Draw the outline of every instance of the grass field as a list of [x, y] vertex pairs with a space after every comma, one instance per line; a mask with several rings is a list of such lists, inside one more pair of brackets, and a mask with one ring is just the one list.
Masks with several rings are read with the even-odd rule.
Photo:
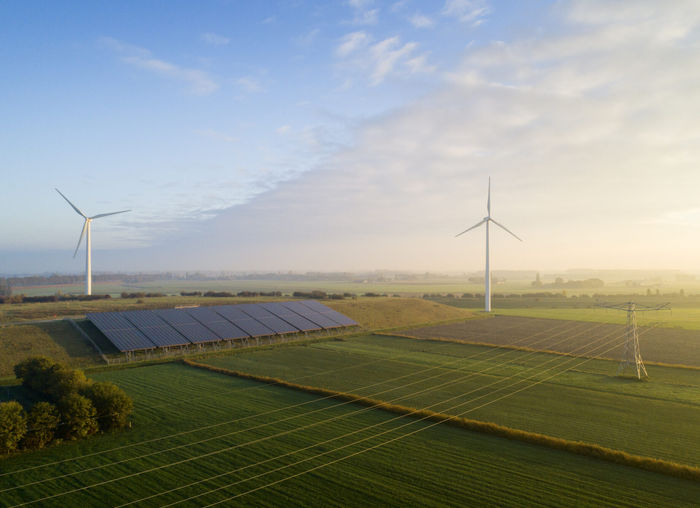
[[[67, 323], [61, 320], [53, 322], [6, 326], [0, 326], [0, 377], [12, 376], [12, 366], [28, 356], [43, 354], [76, 367], [98, 366], [104, 363], [91, 345]], [[364, 328], [372, 330], [471, 318], [475, 315], [470, 311], [420, 299], [402, 298], [360, 298], [356, 300], [324, 301], [327, 305], [359, 322]], [[70, 315], [81, 314], [87, 312], [171, 307], [191, 302], [192, 298], [171, 297], [144, 299], [143, 304], [134, 299], [121, 299], [84, 302], [56, 302], [1, 306], [7, 313], [15, 312], [15, 316], [47, 317], [63, 312]], [[253, 299], [247, 298], [201, 298], [197, 300], [203, 305], [222, 305], [228, 303], [242, 303], [246, 301], [272, 301], [280, 298]], [[107, 354], [109, 347], [99, 332], [93, 331], [92, 336]]]
[[[421, 338], [443, 338], [499, 345], [509, 345], [517, 342], [518, 346], [566, 353], [570, 353], [594, 339], [611, 333], [622, 334], [626, 327], [621, 324], [608, 324], [502, 315], [489, 319], [472, 320], [456, 323], [439, 325], [407, 330], [400, 333]], [[641, 352], [643, 360], [671, 364], [681, 364], [700, 367], [700, 335], [697, 331], [662, 327], [639, 327]], [[565, 341], [555, 334], [549, 341], [550, 330], [567, 329], [580, 330]], [[622, 343], [618, 347], [607, 352], [604, 356], [618, 361], [623, 355], [624, 347]]]
[[92, 345], [81, 337], [69, 323], [61, 320], [33, 325], [21, 325], [0, 327], [0, 377], [12, 375], [12, 367], [22, 359], [27, 357], [40, 355], [49, 357], [73, 367], [83, 367], [103, 363]]
[[498, 396], [565, 370], [584, 359], [468, 345], [382, 336], [367, 336], [335, 341], [207, 359], [205, 363], [260, 375], [265, 375], [384, 400], [407, 406], [422, 408], [434, 404], [433, 410], [455, 414], [444, 400], [462, 396], [471, 401], [460, 409], [470, 411], [467, 417], [571, 440], [579, 440], [642, 455], [698, 466], [700, 462], [700, 377], [697, 371], [649, 366], [651, 382], [642, 383], [616, 377], [617, 361], [594, 360], [494, 404], [480, 407]]
[[[4, 460], [0, 474], [0, 506], [12, 506], [54, 496], [32, 506], [114, 506], [157, 495], [133, 506], [160, 506], [182, 501], [178, 506], [203, 506], [235, 496], [241, 496], [229, 502], [249, 506], [439, 506], [459, 504], [470, 506], [521, 506], [529, 504], [557, 506], [692, 506], [700, 496], [700, 484], [535, 446], [444, 426], [434, 426], [374, 410], [322, 400], [308, 394], [224, 376], [175, 364], [103, 372], [98, 378], [116, 382], [136, 399], [134, 429], [123, 433], [102, 436]], [[166, 437], [178, 432], [190, 432], [176, 437]], [[368, 448], [400, 438], [363, 453]], [[186, 487], [163, 495], [158, 494], [180, 487]], [[165, 438], [140, 445], [143, 440]], [[19, 473], [13, 471], [44, 465]], [[41, 481], [28, 487], [12, 487]]]

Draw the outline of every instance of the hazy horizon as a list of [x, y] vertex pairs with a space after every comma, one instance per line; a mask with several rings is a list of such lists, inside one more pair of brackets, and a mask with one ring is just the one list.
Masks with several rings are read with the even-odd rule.
[[521, 243], [494, 226], [491, 231], [491, 270], [521, 269], [560, 271], [576, 266], [604, 269], [700, 271], [700, 206], [698, 202], [700, 143], [700, 69], [696, 64], [700, 7], [696, 2], [503, 2], [446, 0], [438, 3], [355, 1], [340, 3], [259, 4], [173, 3], [167, 13], [151, 4], [81, 4], [76, 16], [67, 16], [65, 5], [48, 3], [40, 11], [21, 1], [0, 4], [6, 28], [0, 36], [3, 66], [0, 153], [5, 194], [0, 232], [0, 273], [83, 272], [85, 248], [72, 258], [83, 221], [54, 190], [55, 186], [88, 215], [131, 208], [133, 212], [93, 222], [93, 271], [362, 271], [379, 269], [474, 273], [484, 268], [484, 229], [453, 237], [485, 216], [488, 178], [492, 177], [492, 216], [525, 240]]

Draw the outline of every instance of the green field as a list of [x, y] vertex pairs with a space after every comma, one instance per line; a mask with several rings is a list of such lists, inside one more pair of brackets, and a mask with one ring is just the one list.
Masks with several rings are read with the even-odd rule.
[[[593, 360], [577, 366], [586, 359], [468, 345], [382, 336], [366, 336], [214, 358], [203, 361], [213, 365], [361, 395], [419, 408], [431, 406], [433, 410], [453, 414], [469, 409], [468, 417], [571, 440], [593, 443], [639, 455], [655, 457], [700, 467], [700, 374], [693, 370], [648, 366], [651, 381], [644, 383], [616, 377], [617, 361]], [[491, 405], [481, 406], [502, 395], [560, 372], [556, 377]], [[452, 411], [454, 402], [474, 400]], [[451, 403], [440, 402], [457, 397]]]
[[[6, 459], [0, 465], [0, 506], [24, 504], [47, 506], [114, 506], [156, 496], [132, 506], [161, 506], [191, 498], [177, 506], [203, 506], [238, 495], [234, 503], [249, 506], [404, 506], [408, 505], [439, 506], [459, 504], [470, 506], [576, 505], [581, 506], [692, 506], [700, 497], [700, 484], [539, 447], [449, 427], [418, 422], [379, 411], [326, 400], [300, 392], [224, 376], [176, 364], [104, 372], [95, 378], [116, 382], [135, 398], [136, 406], [133, 429]], [[200, 482], [163, 495], [159, 493]]]

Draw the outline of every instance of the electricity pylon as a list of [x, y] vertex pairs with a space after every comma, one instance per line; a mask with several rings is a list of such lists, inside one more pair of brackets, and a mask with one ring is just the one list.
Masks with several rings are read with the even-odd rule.
[[622, 375], [631, 368], [638, 379], [648, 378], [647, 372], [642, 360], [639, 343], [636, 315], [637, 311], [646, 311], [670, 309], [668, 302], [654, 307], [637, 304], [633, 302], [628, 302], [620, 304], [609, 304], [601, 305], [601, 307], [627, 311], [626, 336], [623, 356], [617, 371], [617, 375]]

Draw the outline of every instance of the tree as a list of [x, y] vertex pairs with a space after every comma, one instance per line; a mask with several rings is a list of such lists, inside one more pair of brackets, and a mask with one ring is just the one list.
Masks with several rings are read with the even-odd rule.
[[47, 444], [52, 441], [59, 422], [59, 414], [56, 406], [48, 402], [41, 401], [35, 404], [30, 410], [27, 417], [27, 432], [23, 440], [23, 446], [26, 448], [42, 448]]
[[13, 369], [16, 377], [22, 380], [22, 384], [26, 387], [32, 390], [40, 393], [44, 393], [50, 384], [48, 378], [51, 368], [55, 366], [56, 362], [48, 358], [40, 356], [31, 357], [15, 365]]
[[101, 430], [106, 430], [122, 428], [126, 426], [128, 418], [133, 409], [133, 401], [125, 392], [113, 383], [105, 382], [97, 382], [87, 387], [84, 394], [91, 400], [97, 411], [97, 417]]
[[69, 394], [78, 392], [85, 388], [88, 384], [88, 380], [82, 370], [74, 369], [70, 369], [60, 364], [55, 364], [47, 374], [47, 384], [44, 393], [55, 400], [60, 400]]
[[20, 404], [16, 401], [0, 402], [0, 454], [5, 454], [17, 449], [18, 444], [24, 436], [27, 430], [26, 421], [26, 413]]
[[62, 422], [61, 435], [66, 439], [77, 439], [84, 438], [98, 431], [98, 426], [96, 418], [96, 409], [89, 399], [76, 393], [70, 393], [59, 401], [58, 406]]

